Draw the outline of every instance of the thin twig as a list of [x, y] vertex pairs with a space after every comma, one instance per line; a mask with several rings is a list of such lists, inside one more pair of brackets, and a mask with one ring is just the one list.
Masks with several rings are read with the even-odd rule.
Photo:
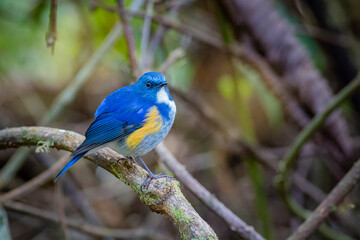
[[[148, 55], [146, 62], [147, 67], [149, 68], [153, 67], [154, 56], [155, 52], [163, 37], [167, 29], [167, 27], [163, 25], [160, 25], [157, 30], [152, 39], [149, 46]], [[172, 7], [169, 11], [168, 18], [172, 20], [175, 19], [176, 15], [177, 15], [180, 8], [183, 4], [188, 3], [188, 1], [181, 0], [176, 2], [174, 7]]]
[[[185, 198], [180, 189], [178, 182], [174, 179], [160, 178], [152, 180], [144, 191], [140, 191], [140, 186], [148, 177], [147, 172], [132, 161], [127, 160], [120, 155], [109, 148], [99, 150], [98, 153], [90, 154], [87, 158], [99, 166], [103, 168], [121, 180], [132, 188], [138, 195], [141, 200], [153, 211], [162, 214], [167, 215], [170, 219], [178, 228], [184, 239], [191, 239], [195, 238], [202, 239], [217, 239], [216, 235], [209, 225], [202, 219]], [[35, 145], [40, 141], [50, 141], [54, 143], [52, 147], [69, 151], [74, 151], [84, 139], [84, 137], [74, 132], [51, 128], [41, 127], [21, 127], [19, 128], [12, 128], [0, 130], [0, 149], [30, 145]]]
[[178, 48], [176, 49], [170, 53], [169, 57], [166, 59], [158, 69], [158, 71], [164, 74], [166, 74], [166, 73], [171, 66], [178, 60], [181, 58], [183, 58], [185, 54], [183, 49], [182, 48]]
[[54, 194], [55, 198], [54, 200], [56, 204], [56, 213], [58, 217], [62, 232], [63, 236], [63, 239], [66, 240], [68, 239], [67, 230], [66, 219], [64, 211], [64, 199], [62, 187], [63, 184], [62, 181], [60, 181], [56, 183], [55, 189], [56, 193]]
[[153, 13], [154, 0], [148, 0], [146, 11], [147, 16], [144, 18], [144, 22], [142, 31], [141, 44], [140, 66], [141, 69], [145, 69], [145, 62], [147, 58], [148, 52], [148, 45], [150, 36], [151, 24], [151, 17]]
[[360, 160], [358, 160], [345, 176], [328, 195], [324, 201], [317, 207], [315, 211], [311, 213], [311, 215], [307, 217], [306, 221], [299, 227], [297, 229], [289, 238], [289, 240], [295, 240], [306, 239], [311, 233], [317, 229], [319, 225], [323, 222], [330, 212], [335, 210], [337, 205], [341, 202], [344, 197], [358, 184], [360, 177]]
[[123, 14], [126, 12], [125, 11], [123, 0], [117, 0], [117, 5], [118, 7], [117, 12], [118, 14], [123, 27], [123, 30], [125, 38], [127, 44], [128, 52], [129, 57], [133, 75], [136, 80], [140, 74], [138, 64], [136, 58], [136, 51], [135, 42], [133, 34], [132, 29], [129, 23], [127, 14]]
[[178, 162], [178, 161], [165, 146], [161, 143], [155, 148], [158, 154], [161, 162], [165, 164], [183, 184], [185, 184], [187, 188], [207, 206], [226, 222], [230, 226], [231, 230], [238, 234], [241, 237], [245, 239], [264, 240], [264, 238], [260, 234], [255, 231], [253, 227], [248, 225], [244, 222], [230, 210], [213, 195], [208, 191], [194, 178], [191, 175], [185, 168], [183, 165]]
[[[294, 201], [289, 192], [284, 192], [286, 193], [281, 196], [284, 200], [284, 201], [289, 209], [293, 212], [299, 217], [304, 220], [309, 216], [311, 212], [304, 208], [296, 202]], [[334, 240], [354, 240], [354, 239], [346, 235], [331, 228], [324, 224], [322, 224], [317, 230], [324, 236], [329, 239]]]
[[58, 0], [51, 0], [50, 12], [49, 17], [49, 22], [48, 31], [46, 34], [46, 41], [47, 47], [51, 47], [52, 53], [52, 54], [54, 53], [55, 43], [57, 39], [56, 23], [57, 21], [57, 12]]
[[300, 35], [306, 35], [318, 40], [321, 41], [332, 44], [337, 45], [341, 47], [349, 46], [350, 43], [351, 45], [352, 38], [344, 34], [339, 33], [335, 33], [316, 26], [315, 25], [305, 24], [300, 25], [300, 24], [294, 27], [296, 27], [296, 32]]
[[[142, 238], [146, 237], [154, 239], [164, 239], [163, 235], [157, 232], [150, 229], [139, 228], [133, 229], [115, 229], [97, 226], [86, 223], [70, 218], [66, 218], [65, 224], [72, 228], [91, 235], [101, 237], [113, 237], [123, 239], [138, 238]], [[18, 202], [8, 202], [3, 205], [6, 209], [26, 214], [49, 221], [59, 223], [60, 221], [56, 213], [38, 208]]]
[[279, 168], [277, 178], [277, 185], [281, 191], [286, 190], [287, 184], [288, 177], [295, 163], [296, 163], [297, 157], [302, 147], [310, 138], [322, 125], [326, 120], [329, 115], [355, 92], [360, 86], [360, 72], [352, 82], [339, 92], [334, 98], [334, 99], [322, 113], [316, 115], [306, 127], [302, 130], [293, 143], [284, 157], [279, 164]]

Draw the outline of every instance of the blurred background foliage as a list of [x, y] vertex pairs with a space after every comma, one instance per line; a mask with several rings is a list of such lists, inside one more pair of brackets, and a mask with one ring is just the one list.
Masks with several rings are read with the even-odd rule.
[[[118, 15], [98, 6], [99, 1], [73, 0], [59, 1], [57, 12], [57, 38], [53, 52], [46, 45], [46, 35], [49, 24], [50, 1], [42, 0], [17, 1], [0, 0], [0, 128], [37, 125], [60, 93], [64, 90], [103, 42], [108, 34], [118, 22]], [[194, 101], [200, 100], [212, 108], [228, 131], [238, 133], [250, 145], [258, 146], [271, 152], [279, 160], [300, 129], [286, 115], [279, 97], [267, 86], [258, 70], [245, 61], [207, 43], [194, 39], [191, 35], [169, 28], [151, 57], [154, 63], [143, 67], [143, 70], [157, 70], [175, 49], [181, 48], [186, 54], [171, 65], [166, 75], [170, 85]], [[164, 142], [174, 154], [199, 181], [233, 211], [269, 239], [284, 239], [302, 222], [286, 209], [272, 184], [274, 172], [260, 165], [246, 153], [234, 153], [214, 140], [215, 130], [209, 128], [202, 118], [175, 95], [178, 107], [178, 113], [173, 130]], [[17, 200], [55, 212], [59, 207], [59, 199], [63, 199], [65, 215], [98, 225], [120, 228], [154, 229], [168, 239], [176, 239], [180, 237], [175, 227], [166, 219], [149, 211], [129, 188], [107, 173], [86, 161], [80, 161], [68, 174], [68, 181], [61, 183], [62, 193], [58, 194], [51, 179], [44, 185]], [[337, 92], [354, 78], [359, 65], [360, 15], [360, 2], [356, 0], [332, 1], [281, 1], [273, 1], [277, 12], [294, 30], [297, 39], [306, 50], [316, 68], [325, 77], [333, 92]], [[50, 126], [72, 130], [83, 134], [93, 119], [93, 114], [103, 98], [116, 89], [133, 82], [125, 38], [121, 36], [111, 50], [103, 56], [72, 102]], [[180, 5], [175, 22], [191, 27], [197, 31], [221, 38], [227, 47], [239, 41], [237, 36], [250, 31], [245, 28], [234, 28], [234, 24], [221, 1], [167, 1], [155, 0], [153, 11], [155, 15], [168, 16], [176, 4]], [[12, 239], [60, 239], [66, 236], [70, 239], [92, 239], [97, 238], [68, 228], [63, 235], [60, 225], [14, 212], [8, 211]], [[311, 150], [302, 152], [298, 172], [323, 191], [328, 192], [339, 179], [324, 162], [329, 156], [319, 147], [310, 146]], [[360, 239], [360, 233], [355, 223], [359, 223], [359, 189], [355, 189], [347, 198], [339, 211], [340, 216], [333, 216], [327, 221], [333, 228], [356, 239]], [[57, 159], [70, 154], [52, 150], [49, 154], [41, 153], [37, 154], [31, 153], [9, 184], [1, 188], [3, 192], [13, 189], [48, 169], [46, 158]], [[203, 218], [214, 228], [220, 239], [237, 239], [225, 223], [203, 205], [184, 188], [186, 196]], [[359, 92], [342, 107], [344, 118], [354, 141], [354, 150], [358, 146], [360, 97]], [[141, 44], [144, 19], [134, 16], [131, 20], [138, 59], [143, 55]], [[291, 194], [304, 206], [312, 210], [318, 203], [295, 187]], [[127, 1], [125, 3], [127, 9], [138, 4], [141, 12], [146, 12], [146, 1]], [[15, 150], [0, 151], [0, 165], [4, 166]], [[158, 171], [164, 171], [164, 166], [156, 165], [156, 155], [151, 153], [145, 158]], [[152, 20], [150, 30], [153, 37], [160, 24]], [[115, 1], [105, 0], [100, 2], [114, 8]], [[319, 234], [315, 234], [311, 239], [327, 239]], [[347, 171], [350, 161], [338, 168]], [[303, 106], [305, 112], [312, 116], [311, 110]], [[137, 239], [157, 239], [149, 236]]]

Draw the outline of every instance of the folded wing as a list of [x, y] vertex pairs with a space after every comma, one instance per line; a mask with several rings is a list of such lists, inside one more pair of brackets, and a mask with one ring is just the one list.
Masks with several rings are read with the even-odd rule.
[[[75, 163], [89, 151], [112, 141], [124, 138], [136, 130], [140, 128], [144, 125], [144, 122], [146, 110], [146, 106], [138, 104], [132, 104], [132, 106], [128, 106], [127, 108], [121, 107], [112, 112], [101, 111], [97, 111], [96, 118], [94, 122], [89, 127], [85, 134], [86, 138], [84, 142], [74, 151], [70, 160], [60, 173], [56, 177], [55, 181]], [[105, 110], [107, 108], [102, 108]]]

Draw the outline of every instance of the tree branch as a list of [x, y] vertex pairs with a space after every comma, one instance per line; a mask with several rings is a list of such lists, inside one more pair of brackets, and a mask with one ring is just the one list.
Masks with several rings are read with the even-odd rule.
[[318, 228], [318, 227], [325, 219], [329, 214], [332, 211], [336, 208], [335, 206], [339, 204], [342, 200], [350, 191], [353, 188], [358, 184], [360, 177], [360, 161], [359, 159], [345, 176], [337, 185], [326, 198], [306, 220], [289, 238], [289, 240], [296, 240], [305, 239], [314, 231]]
[[[300, 205], [291, 197], [289, 192], [283, 192], [281, 197], [285, 200], [284, 201], [289, 209], [299, 217], [304, 220], [312, 213]], [[318, 231], [324, 236], [329, 239], [334, 240], [354, 240], [354, 239], [344, 234], [333, 229], [325, 224], [322, 224], [322, 225], [318, 227]]]
[[[91, 161], [103, 168], [121, 180], [132, 188], [138, 195], [141, 200], [153, 211], [157, 213], [167, 215], [178, 228], [181, 234], [184, 239], [200, 238], [209, 239], [217, 239], [216, 235], [209, 225], [202, 219], [185, 198], [180, 189], [179, 184], [175, 179], [161, 178], [152, 180], [145, 191], [141, 193], [140, 186], [148, 177], [147, 172], [138, 166], [132, 161], [127, 160], [117, 153], [110, 149], [106, 148], [86, 157]], [[48, 146], [68, 151], [74, 151], [79, 144], [84, 140], [84, 137], [76, 133], [59, 129], [42, 127], [22, 127], [18, 128], [12, 128], [0, 130], [0, 149], [4, 149], [14, 147], [37, 145], [39, 141], [48, 142]]]

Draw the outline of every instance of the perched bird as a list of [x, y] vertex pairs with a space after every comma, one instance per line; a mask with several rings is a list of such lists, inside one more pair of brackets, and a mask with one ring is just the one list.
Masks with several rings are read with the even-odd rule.
[[124, 156], [132, 159], [136, 162], [136, 158], [140, 161], [147, 171], [150, 177], [142, 184], [141, 189], [149, 181], [154, 178], [165, 177], [169, 177], [162, 174], [154, 175], [145, 164], [141, 157], [156, 147], [167, 135], [173, 124], [176, 112], [176, 106], [168, 90], [165, 76], [158, 72], [148, 72], [141, 76], [136, 83], [116, 90], [104, 99], [96, 111], [94, 121], [87, 130], [85, 134], [86, 138], [82, 144], [74, 151], [70, 160], [57, 176], [55, 181], [85, 154], [93, 152], [104, 147], [109, 147], [118, 152]]

